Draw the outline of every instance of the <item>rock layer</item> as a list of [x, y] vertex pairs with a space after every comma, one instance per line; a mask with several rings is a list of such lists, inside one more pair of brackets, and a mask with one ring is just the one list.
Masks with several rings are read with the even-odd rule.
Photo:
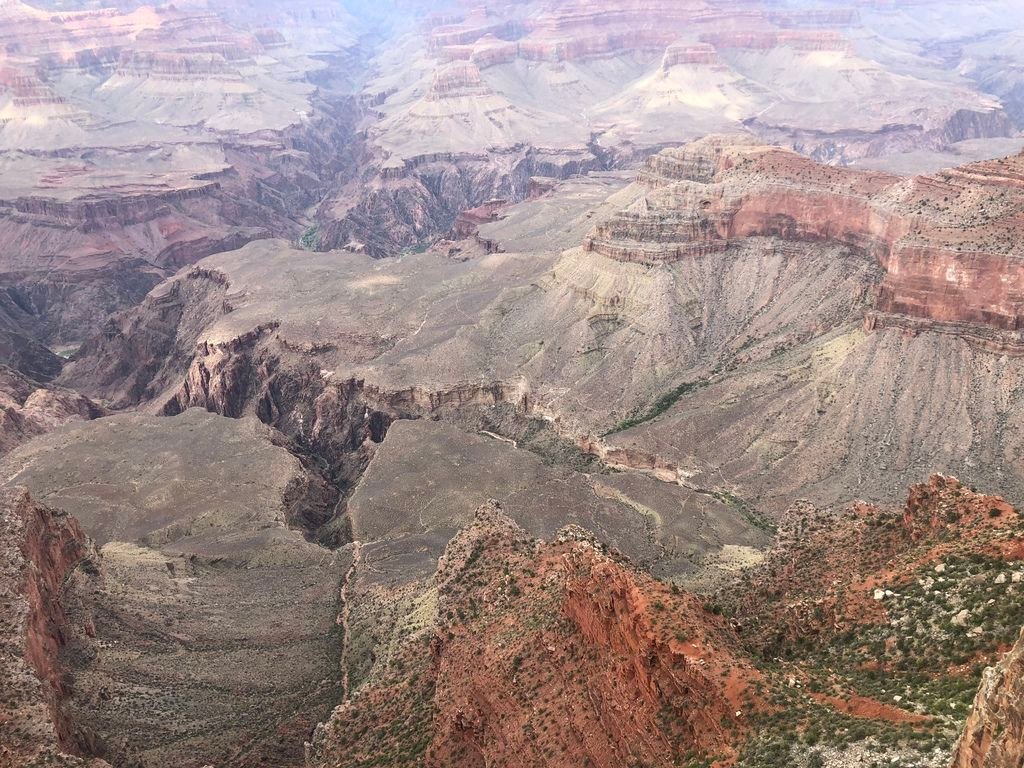
[[650, 159], [639, 180], [648, 191], [630, 208], [597, 228], [586, 249], [619, 260], [651, 264], [724, 250], [737, 240], [760, 237], [809, 242], [835, 242], [877, 260], [887, 273], [875, 304], [878, 313], [903, 315], [932, 321], [983, 325], [1016, 333], [1024, 320], [1024, 299], [1019, 244], [1011, 233], [1020, 228], [1024, 214], [1024, 155], [962, 167], [953, 171], [906, 181], [892, 176], [827, 167], [790, 152], [754, 144], [750, 140], [710, 138]]
[[1015, 647], [997, 666], [986, 669], [981, 686], [966, 724], [952, 763], [953, 768], [1012, 768], [1024, 762], [1024, 712], [1021, 707], [1024, 700], [1024, 634]]
[[[526, 766], [535, 764], [612, 766], [637, 761], [659, 763], [690, 755], [727, 755], [731, 750], [725, 731], [737, 727], [738, 709], [751, 705], [749, 686], [757, 674], [732, 655], [722, 620], [704, 613], [695, 600], [677, 595], [610, 557], [581, 528], [564, 529], [551, 544], [537, 545], [493, 503], [480, 507], [472, 523], [449, 543], [435, 576], [436, 603], [425, 625], [411, 633], [381, 678], [351, 697], [314, 736], [309, 758], [313, 766], [349, 766], [382, 754], [396, 765]], [[685, 625], [690, 632], [686, 642], [675, 638], [672, 627]], [[410, 686], [403, 670], [416, 670], [417, 678]], [[654, 617], [668, 617], [669, 627]], [[671, 718], [658, 717], [668, 707]], [[539, 708], [530, 702], [550, 702]]]

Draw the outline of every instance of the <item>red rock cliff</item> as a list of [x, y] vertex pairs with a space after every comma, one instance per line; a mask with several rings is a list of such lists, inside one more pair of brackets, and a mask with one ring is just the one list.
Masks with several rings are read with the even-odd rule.
[[954, 756], [952, 768], [1018, 768], [1024, 764], [1024, 632], [1014, 648], [1000, 664], [985, 671], [983, 681]]
[[[374, 755], [397, 755], [394, 765], [526, 768], [539, 765], [608, 768], [626, 765], [673, 765], [700, 757], [729, 762], [745, 735], [744, 719], [759, 705], [751, 684], [760, 677], [750, 664], [737, 658], [724, 620], [706, 613], [696, 598], [678, 593], [609, 556], [582, 529], [565, 528], [550, 545], [533, 541], [492, 503], [480, 508], [473, 523], [450, 542], [437, 570], [437, 625], [420, 637], [413, 637], [382, 679], [363, 688], [317, 732], [310, 754], [312, 766], [351, 766]], [[429, 643], [430, 655], [424, 662], [424, 644]]]
[[62, 714], [61, 702], [68, 692], [68, 677], [59, 662], [60, 651], [66, 640], [68, 620], [62, 599], [73, 589], [80, 569], [88, 579], [96, 572], [95, 551], [73, 518], [35, 503], [24, 488], [1, 488], [0, 493], [0, 633], [0, 689], [5, 692], [4, 712], [0, 720], [0, 766], [22, 766], [39, 759], [47, 764], [107, 766], [102, 761], [80, 761], [65, 754], [89, 751], [94, 747], [91, 737], [75, 728]]
[[838, 242], [848, 247], [853, 254], [875, 259], [887, 270], [874, 307], [878, 316], [896, 315], [942, 323], [968, 323], [1013, 333], [1024, 330], [1024, 246], [1016, 235], [1024, 226], [1024, 155], [970, 165], [947, 172], [908, 180], [885, 174], [825, 166], [784, 149], [757, 146], [752, 140], [714, 137], [651, 158], [638, 180], [649, 191], [638, 202], [597, 227], [585, 244], [588, 250], [619, 260], [652, 263], [677, 261], [751, 237], [770, 237], [788, 240]]

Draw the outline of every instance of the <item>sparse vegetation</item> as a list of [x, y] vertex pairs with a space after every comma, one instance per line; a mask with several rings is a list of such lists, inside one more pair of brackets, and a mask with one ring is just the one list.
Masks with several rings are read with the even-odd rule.
[[645, 410], [623, 420], [618, 423], [610, 430], [604, 436], [624, 431], [657, 418], [685, 396], [701, 389], [709, 384], [709, 379], [693, 382], [683, 383], [663, 395]]

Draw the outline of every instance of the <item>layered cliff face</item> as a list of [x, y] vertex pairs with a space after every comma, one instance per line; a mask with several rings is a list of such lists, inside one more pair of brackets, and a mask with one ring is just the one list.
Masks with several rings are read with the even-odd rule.
[[[0, 11], [0, 155], [0, 287], [18, 293], [26, 318], [4, 313], [22, 332], [57, 347], [79, 343], [113, 312], [138, 303], [151, 287], [180, 267], [215, 252], [264, 236], [299, 236], [301, 213], [321, 197], [321, 187], [345, 167], [352, 120], [345, 84], [335, 87], [329, 77], [346, 78], [360, 67], [348, 54], [356, 41], [352, 19], [339, 12], [308, 21], [334, 40], [314, 39], [265, 9], [266, 21], [280, 21], [290, 37], [250, 27], [253, 20], [187, 3], [150, 8], [47, 12], [22, 3], [6, 3]], [[323, 68], [325, 83], [319, 90], [308, 80]], [[308, 54], [330, 55], [329, 65], [316, 62]]]
[[5, 486], [0, 490], [0, 550], [4, 554], [0, 574], [2, 589], [0, 676], [3, 688], [0, 723], [0, 766], [54, 765], [100, 768], [108, 764], [100, 760], [76, 757], [91, 748], [89, 733], [76, 727], [68, 718], [64, 703], [73, 692], [73, 680], [60, 656], [70, 637], [84, 628], [73, 626], [76, 621], [92, 622], [87, 609], [72, 617], [70, 613], [88, 601], [99, 580], [96, 551], [73, 518], [35, 502], [25, 488]]
[[[652, 264], [725, 249], [734, 241], [765, 236], [786, 241], [838, 243], [879, 262], [887, 274], [875, 304], [878, 313], [902, 315], [925, 320], [991, 327], [996, 331], [1016, 331], [1021, 325], [1022, 298], [1017, 264], [1020, 254], [1013, 232], [1020, 228], [1024, 207], [1020, 192], [1024, 168], [1024, 155], [964, 166], [951, 171], [906, 181], [893, 176], [827, 167], [791, 152], [757, 145], [750, 140], [712, 137], [678, 150], [670, 150], [649, 160], [639, 179], [645, 193], [632, 207], [598, 227], [586, 248], [612, 259]], [[1009, 334], [1005, 341], [1012, 346], [1016, 336]]]
[[[1013, 145], [1014, 78], [992, 82], [1014, 16], [975, 22], [951, 3], [857, 3], [806, 11], [758, 0], [472, 3], [353, 3], [359, 23], [332, 0], [233, 4], [190, 0], [155, 6], [53, 1], [54, 11], [0, 1], [0, 359], [0, 473], [75, 516], [99, 543], [102, 568], [67, 517], [17, 501], [26, 543], [10, 561], [15, 639], [6, 643], [17, 712], [0, 713], [1, 763], [102, 758], [115, 765], [516, 766], [714, 765], [753, 768], [895, 764], [947, 766], [982, 673], [1019, 638], [1024, 551], [1015, 500], [1024, 490], [1022, 155], [907, 178], [875, 167], [938, 167], [952, 150], [991, 155]], [[956, 759], [1017, 759], [1016, 652], [983, 685]], [[962, 47], [921, 25], [934, 15], [964, 14]]]
[[[53, 345], [77, 345], [114, 311], [139, 303], [146, 291], [177, 267], [262, 236], [298, 238], [309, 248], [343, 248], [385, 257], [425, 246], [450, 230], [460, 214], [496, 198], [517, 202], [530, 196], [535, 176], [562, 178], [631, 164], [660, 147], [743, 124], [821, 159], [838, 162], [909, 150], [941, 152], [959, 140], [1008, 134], [1011, 129], [998, 104], [917, 51], [896, 58], [852, 13], [781, 11], [759, 2], [632, 3], [613, 7], [537, 2], [481, 10], [456, 4], [443, 14], [414, 2], [344, 10], [318, 2], [293, 3], [287, 10], [251, 3], [245, 12], [197, 1], [144, 8], [43, 11], [19, 2], [2, 9], [7, 44], [0, 66], [0, 168], [0, 286], [18, 289], [30, 318], [19, 330]], [[424, 34], [402, 35], [421, 13]]]
[[318, 210], [315, 244], [322, 248], [352, 247], [381, 257], [419, 246], [451, 228], [460, 210], [476, 207], [495, 197], [519, 202], [529, 191], [508, 160], [527, 149], [550, 159], [548, 173], [533, 165], [527, 173], [563, 177], [594, 169], [629, 166], [656, 150], [718, 131], [748, 128], [771, 141], [789, 145], [820, 160], [839, 164], [893, 154], [907, 155], [901, 164], [926, 168], [957, 142], [1016, 133], [1000, 103], [915, 49], [898, 58], [885, 45], [881, 28], [864, 29], [856, 12], [783, 9], [759, 2], [568, 4], [539, 1], [485, 8], [459, 3], [425, 16], [422, 35], [396, 38], [374, 57], [372, 74], [360, 95], [365, 109], [365, 164], [359, 181], [331, 193]]
[[1020, 709], [1024, 694], [1021, 690], [1021, 682], [1024, 675], [1024, 640], [1019, 640], [1012, 651], [995, 667], [987, 669], [954, 757], [953, 768], [1009, 768], [1024, 762], [1024, 718]]
[[[228, 415], [252, 413], [313, 445], [322, 445], [320, 424], [352, 424], [329, 403], [361, 403], [369, 420], [377, 412], [390, 419], [449, 411], [510, 408], [526, 421], [538, 421], [603, 462], [648, 471], [698, 490], [720, 490], [779, 512], [800, 496], [840, 503], [859, 497], [881, 502], [935, 468], [1008, 493], [1021, 486], [1024, 470], [1016, 459], [1020, 369], [1014, 228], [1020, 213], [1014, 182], [1018, 157], [915, 179], [829, 167], [751, 139], [711, 138], [652, 157], [633, 185], [600, 176], [567, 184], [533, 201], [488, 210], [489, 222], [475, 222], [473, 239], [384, 263], [350, 252], [309, 253], [272, 241], [210, 258], [162, 287], [86, 347], [60, 380], [92, 397], [173, 413], [196, 405]], [[882, 444], [869, 436], [891, 434]]]
[[[620, 140], [650, 141], [668, 127], [660, 124], [669, 101], [676, 114], [706, 123], [713, 115], [726, 124], [750, 119], [760, 129], [799, 133], [809, 152], [827, 147], [851, 157], [885, 150], [879, 137], [888, 132], [890, 145], [941, 146], [962, 122], [961, 109], [978, 121], [959, 138], [969, 138], [975, 130], [1005, 135], [1010, 126], [995, 102], [973, 94], [966, 80], [955, 84], [928, 75], [923, 59], [910, 69], [875, 46], [853, 41], [865, 33], [859, 15], [851, 10], [780, 9], [758, 2], [633, 3], [611, 7], [538, 2], [522, 7], [469, 11], [459, 23], [444, 22], [432, 31], [431, 50], [442, 60], [470, 60], [487, 69], [532, 67], [531, 83], [544, 93], [544, 75], [556, 75], [547, 85], [572, 98], [578, 91], [572, 87], [590, 85], [582, 75], [595, 60], [662, 55], [662, 76], [676, 70], [673, 87], [652, 75], [624, 85], [624, 94], [607, 94], [597, 102], [594, 128]], [[855, 116], [836, 108], [853, 97], [861, 106]], [[899, 94], [913, 94], [913, 109]], [[643, 115], [630, 114], [628, 109], [640, 106]], [[502, 82], [505, 74], [494, 73], [495, 82]], [[793, 79], [791, 71], [801, 71], [800, 80]], [[714, 71], [722, 78], [716, 90]]]
[[[731, 322], [728, 342], [686, 358], [665, 398], [631, 411], [605, 443], [639, 454], [646, 450], [685, 478], [724, 470], [744, 488], [739, 495], [780, 494], [780, 481], [800, 497], [884, 500], [880, 487], [890, 494], [935, 467], [986, 481], [1006, 494], [1021, 488], [1014, 436], [993, 428], [1006, 417], [1013, 423], [1020, 371], [1018, 250], [1011, 232], [1020, 227], [1019, 156], [912, 179], [824, 166], [782, 149], [758, 146], [753, 140], [707, 139], [651, 159], [630, 194], [632, 202], [596, 226], [581, 255], [565, 261], [580, 288], [602, 287], [603, 305], [628, 307], [631, 296], [660, 273], [686, 275], [738, 259], [749, 269], [753, 255], [816, 253], [834, 268], [862, 270], [861, 294], [810, 322], [768, 345]], [[831, 297], [840, 284], [820, 272], [813, 292]], [[972, 458], [979, 450], [998, 457], [999, 470], [990, 474]], [[756, 476], [770, 467], [780, 472], [769, 490]], [[634, 275], [633, 282], [596, 282], [594, 275]], [[739, 298], [748, 282], [732, 279], [725, 295]], [[877, 429], [893, 437], [883, 443], [859, 438]], [[954, 442], [941, 434], [952, 422], [961, 437]], [[784, 314], [765, 315], [760, 315], [776, 330]], [[802, 278], [811, 279], [806, 264], [792, 260]], [[928, 413], [957, 413], [953, 422]], [[713, 328], [704, 315], [698, 334]], [[722, 313], [722, 303], [706, 311]]]
[[478, 509], [474, 520], [449, 543], [438, 565], [431, 597], [378, 678], [351, 696], [314, 735], [308, 761], [315, 766], [358, 765], [369, 759], [384, 759], [395, 765], [618, 765], [635, 761], [660, 763], [731, 752], [730, 738], [742, 733], [741, 717], [759, 704], [751, 686], [758, 674], [732, 655], [723, 620], [705, 613], [695, 599], [679, 595], [609, 557], [581, 528], [564, 529], [549, 545], [535, 543], [492, 502]]

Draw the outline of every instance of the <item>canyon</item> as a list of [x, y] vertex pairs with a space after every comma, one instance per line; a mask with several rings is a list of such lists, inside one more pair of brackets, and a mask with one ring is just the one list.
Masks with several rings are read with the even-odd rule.
[[[771, 10], [756, 2], [633, 3], [617, 9], [544, 2], [416, 16], [415, 4], [337, 6], [307, 0], [286, 10], [259, 3], [243, 15], [196, 1], [153, 8], [61, 4], [59, 13], [16, 1], [3, 4], [0, 73], [0, 236], [0, 284], [18, 307], [3, 313], [20, 331], [59, 349], [80, 345], [113, 312], [135, 304], [164, 277], [204, 256], [265, 237], [300, 238], [316, 248], [348, 248], [388, 257], [447, 233], [460, 212], [496, 199], [519, 201], [530, 196], [536, 178], [562, 178], [631, 165], [650, 152], [715, 131], [746, 128], [831, 163], [906, 156], [906, 163], [932, 163], [974, 140], [1015, 137], [1014, 108], [980, 92], [969, 78], [950, 79], [955, 50], [933, 59], [925, 41], [912, 37], [884, 43], [878, 32], [911, 11], [864, 8], [857, 11]], [[959, 51], [982, 69], [986, 60], [975, 45]], [[379, 50], [363, 50], [361, 38], [387, 38]], [[838, 106], [852, 100], [863, 106], [855, 115]], [[806, 72], [798, 82], [785, 83], [786, 71]]]
[[1021, 761], [1024, 424], [1024, 95], [1018, 51], [1024, 16], [1017, 2], [678, 0], [467, 2], [304, 0], [291, 2], [0, 0], [0, 635], [0, 766], [122, 767], [617, 766], [1010, 768]]
[[[498, 410], [508, 438], [532, 424], [598, 460], [662, 475], [691, 489], [725, 492], [777, 513], [798, 497], [841, 503], [857, 498], [883, 502], [931, 469], [965, 476], [1007, 495], [1021, 491], [1022, 470], [1014, 425], [1020, 373], [1020, 277], [1016, 275], [1020, 156], [915, 178], [831, 167], [745, 137], [709, 137], [652, 157], [632, 184], [617, 174], [566, 183], [544, 197], [509, 208], [505, 219], [480, 224], [474, 237], [387, 262], [362, 254], [301, 251], [283, 241], [263, 241], [203, 260], [158, 288], [136, 309], [116, 318], [68, 364], [56, 382], [99, 401], [166, 414], [197, 406], [231, 417], [251, 413], [311, 445], [330, 441], [354, 409], [364, 410], [362, 422]], [[900, 413], [883, 444], [870, 424], [851, 427], [849, 418], [884, 419], [886, 410]], [[939, 407], [961, 419], [938, 421], [917, 416]], [[522, 235], [547, 230], [554, 216], [563, 225], [561, 237]], [[479, 255], [451, 259], [452, 248]]]

